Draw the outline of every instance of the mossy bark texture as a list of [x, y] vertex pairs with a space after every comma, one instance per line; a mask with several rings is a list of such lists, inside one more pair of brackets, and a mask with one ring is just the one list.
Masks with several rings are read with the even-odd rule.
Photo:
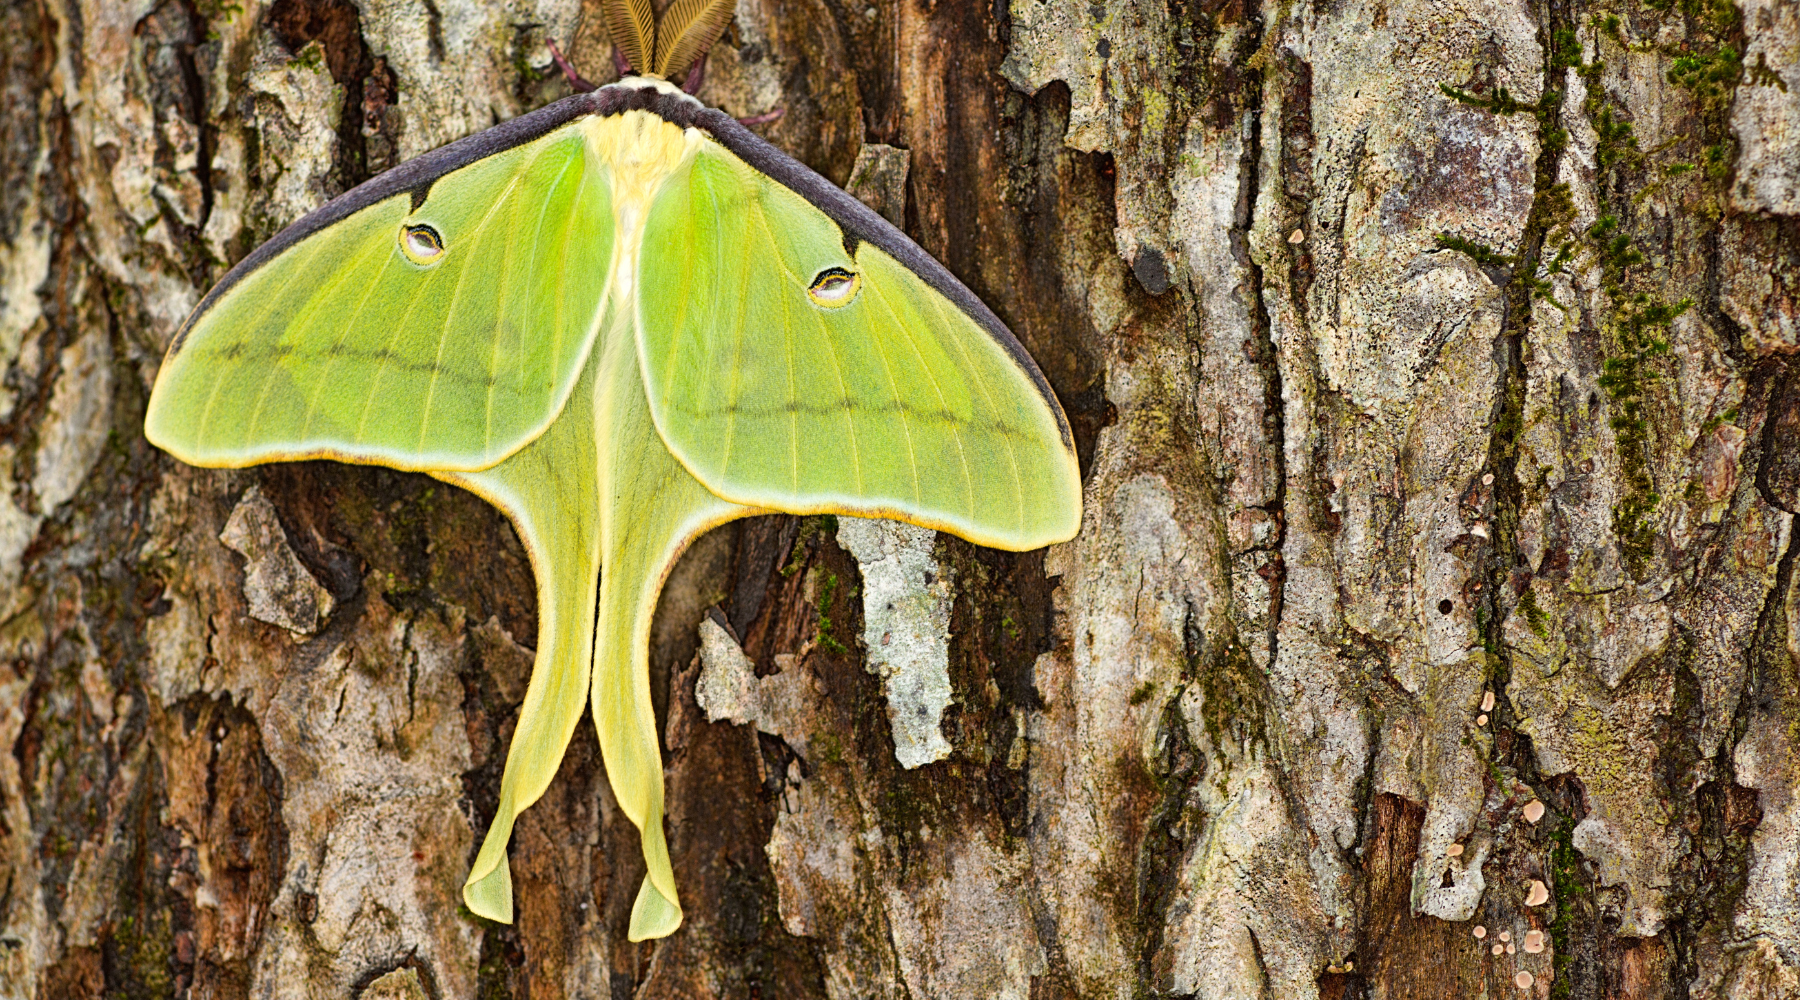
[[459, 909], [458, 889], [494, 801], [536, 634], [531, 567], [506, 522], [476, 498], [421, 477], [317, 462], [229, 472], [184, 468], [141, 438], [146, 391], [177, 324], [224, 269], [303, 212], [395, 163], [564, 95], [547, 37], [598, 80], [612, 64], [597, 4], [580, 0], [8, 0], [0, 24], [0, 997], [899, 998], [1800, 998], [1800, 254], [1800, 4], [1767, 0], [740, 0], [700, 96], [740, 116], [782, 110], [769, 139], [877, 205], [991, 304], [1039, 360], [1071, 416], [1085, 474], [1085, 527], [1073, 542], [1022, 556], [784, 515], [728, 525], [697, 542], [668, 584], [653, 637], [672, 849], [689, 921], [673, 938], [632, 945], [624, 931], [641, 864], [587, 729], [512, 841], [518, 922], [490, 925]]

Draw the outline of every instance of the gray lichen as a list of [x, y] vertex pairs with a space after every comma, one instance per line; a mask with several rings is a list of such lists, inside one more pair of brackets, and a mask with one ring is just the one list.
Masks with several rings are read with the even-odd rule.
[[935, 557], [936, 532], [899, 522], [846, 517], [839, 520], [837, 539], [858, 561], [863, 579], [864, 644], [867, 652], [866, 669], [882, 678], [897, 760], [908, 769], [949, 757], [953, 749], [941, 732], [940, 719], [952, 700], [948, 663], [948, 633], [952, 590], [948, 572]]

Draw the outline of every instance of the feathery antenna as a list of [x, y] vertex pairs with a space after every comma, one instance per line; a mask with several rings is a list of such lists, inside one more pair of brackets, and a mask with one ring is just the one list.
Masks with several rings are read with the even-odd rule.
[[633, 71], [642, 74], [654, 72], [651, 60], [656, 24], [650, 0], [603, 0], [602, 10], [608, 32], [615, 47]]
[[735, 0], [676, 0], [665, 12], [657, 28], [653, 72], [665, 78], [682, 73], [706, 54], [719, 37], [735, 12]]

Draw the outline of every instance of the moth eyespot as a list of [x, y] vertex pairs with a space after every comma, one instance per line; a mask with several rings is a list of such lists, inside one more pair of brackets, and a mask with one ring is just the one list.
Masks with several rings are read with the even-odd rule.
[[830, 267], [819, 273], [808, 288], [809, 297], [819, 306], [827, 308], [837, 308], [845, 305], [854, 299], [860, 288], [860, 275], [842, 268]]
[[406, 225], [402, 230], [399, 243], [403, 253], [414, 263], [424, 266], [436, 263], [445, 251], [443, 240], [437, 231], [428, 225]]

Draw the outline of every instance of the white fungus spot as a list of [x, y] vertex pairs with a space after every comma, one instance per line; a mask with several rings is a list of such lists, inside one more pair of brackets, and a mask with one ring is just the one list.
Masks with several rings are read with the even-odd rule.
[[1455, 857], [1459, 856], [1463, 853], [1464, 849], [1463, 845], [1456, 843], [1452, 843], [1446, 849], [1446, 856]]
[[1477, 716], [1476, 723], [1479, 726], [1487, 726], [1489, 719], [1485, 713]]
[[1523, 815], [1526, 820], [1534, 824], [1541, 820], [1546, 811], [1544, 803], [1540, 800], [1534, 799], [1523, 806]]
[[1473, 936], [1477, 939], [1482, 939], [1486, 937], [1487, 929], [1481, 925], [1477, 925], [1472, 930]]
[[1491, 712], [1495, 706], [1496, 700], [1494, 692], [1490, 689], [1484, 692], [1484, 696], [1481, 705], [1481, 712]]
[[1514, 980], [1516, 986], [1521, 989], [1530, 989], [1534, 982], [1534, 977], [1530, 972], [1522, 970], [1515, 975]]
[[1484, 474], [1482, 478], [1483, 485], [1492, 485], [1495, 478], [1492, 472]]
[[1498, 941], [1507, 942], [1511, 940], [1511, 936], [1509, 931], [1503, 930], [1497, 934]]
[[1497, 956], [1504, 954], [1504, 946], [1497, 943], [1492, 946], [1491, 951], [1492, 955]]
[[1290, 244], [1299, 244], [1305, 241], [1305, 235], [1303, 229], [1297, 228], [1292, 232], [1288, 238]]
[[1524, 940], [1524, 950], [1529, 954], [1537, 954], [1543, 952], [1545, 936], [1543, 931], [1534, 929], [1526, 933]]
[[1490, 535], [1485, 525], [1481, 523], [1477, 523], [1470, 529], [1470, 533], [1475, 536], [1484, 539], [1488, 539]]
[[1516, 950], [1516, 946], [1514, 944], [1508, 943], [1505, 947], [1506, 954], [1511, 955], [1515, 954]]
[[1531, 880], [1526, 905], [1531, 906], [1539, 906], [1548, 901], [1550, 897], [1547, 888], [1541, 880]]

